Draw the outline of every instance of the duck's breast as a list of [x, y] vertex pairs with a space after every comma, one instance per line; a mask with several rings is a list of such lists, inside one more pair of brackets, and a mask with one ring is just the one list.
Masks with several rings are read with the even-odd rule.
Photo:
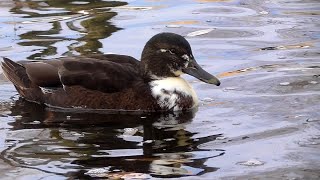
[[159, 106], [164, 109], [172, 109], [175, 111], [192, 108], [198, 105], [198, 99], [196, 94], [191, 85], [186, 81], [182, 78], [178, 77], [169, 77], [162, 79], [158, 80], [154, 80], [149, 83], [150, 84], [152, 96], [156, 99]]

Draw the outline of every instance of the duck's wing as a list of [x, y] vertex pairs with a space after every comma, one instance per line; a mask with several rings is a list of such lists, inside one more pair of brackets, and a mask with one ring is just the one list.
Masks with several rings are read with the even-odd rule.
[[137, 81], [142, 79], [140, 69], [139, 61], [129, 56], [119, 55], [113, 55], [99, 55], [87, 57], [70, 57], [61, 59], [62, 65], [58, 69], [58, 73], [61, 84], [65, 86], [81, 86], [93, 90], [97, 90], [102, 92], [111, 93], [118, 92], [124, 89], [132, 87], [132, 84]]
[[66, 57], [53, 60], [28, 62], [29, 61], [20, 61], [19, 64], [24, 70], [26, 77], [35, 85], [42, 87], [53, 87], [53, 88], [61, 86], [81, 86], [92, 90], [96, 90], [108, 93], [118, 92], [126, 88], [131, 87], [134, 82], [142, 79], [140, 71], [140, 62], [132, 57], [128, 56], [109, 54], [107, 55], [93, 55], [84, 57], [82, 56]]

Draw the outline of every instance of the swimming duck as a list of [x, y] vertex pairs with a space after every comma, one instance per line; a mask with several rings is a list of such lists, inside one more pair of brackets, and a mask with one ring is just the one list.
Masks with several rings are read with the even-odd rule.
[[130, 110], [151, 111], [176, 111], [192, 109], [198, 105], [197, 95], [189, 83], [180, 76], [185, 73], [195, 77], [206, 83], [220, 85], [220, 81], [215, 77], [201, 68], [195, 60], [190, 46], [186, 39], [178, 34], [170, 33], [161, 33], [152, 37], [146, 44], [142, 53], [141, 62], [130, 56], [113, 54], [64, 57], [56, 59], [43, 61], [25, 61], [15, 62], [7, 58], [3, 58], [2, 66], [4, 74], [14, 85], [20, 95], [26, 100], [58, 108], [110, 109], [132, 111]]

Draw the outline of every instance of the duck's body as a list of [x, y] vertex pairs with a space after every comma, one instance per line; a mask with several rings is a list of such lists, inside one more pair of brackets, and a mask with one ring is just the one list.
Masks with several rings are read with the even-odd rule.
[[[188, 110], [198, 105], [198, 101], [195, 93], [191, 86], [183, 79], [179, 76], [183, 71], [187, 71], [192, 54], [189, 44], [181, 49], [179, 47], [187, 42], [184, 38], [178, 35], [170, 33], [163, 33], [155, 36], [148, 42], [144, 49], [141, 62], [129, 56], [111, 54], [105, 55], [78, 56], [61, 58], [53, 60], [43, 61], [26, 61], [17, 63], [5, 58], [2, 67], [6, 76], [15, 86], [20, 95], [29, 101], [40, 103], [55, 107], [67, 108], [104, 109], [127, 110], [160, 111], [167, 111]], [[205, 78], [200, 80], [219, 85], [219, 81], [204, 73]], [[170, 50], [165, 46], [174, 46], [169, 48], [179, 49], [179, 55]], [[170, 40], [160, 38], [179, 38], [170, 44]], [[191, 71], [199, 67], [192, 66]], [[196, 77], [200, 75], [190, 73]], [[177, 59], [178, 56], [183, 60]]]

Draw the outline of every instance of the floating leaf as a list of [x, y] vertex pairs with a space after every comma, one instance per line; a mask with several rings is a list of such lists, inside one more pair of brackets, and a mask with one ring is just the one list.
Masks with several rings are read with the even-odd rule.
[[193, 37], [198, 36], [209, 33], [210, 32], [214, 30], [215, 29], [207, 29], [203, 30], [200, 30], [192, 32], [188, 34], [187, 33], [187, 37]]

